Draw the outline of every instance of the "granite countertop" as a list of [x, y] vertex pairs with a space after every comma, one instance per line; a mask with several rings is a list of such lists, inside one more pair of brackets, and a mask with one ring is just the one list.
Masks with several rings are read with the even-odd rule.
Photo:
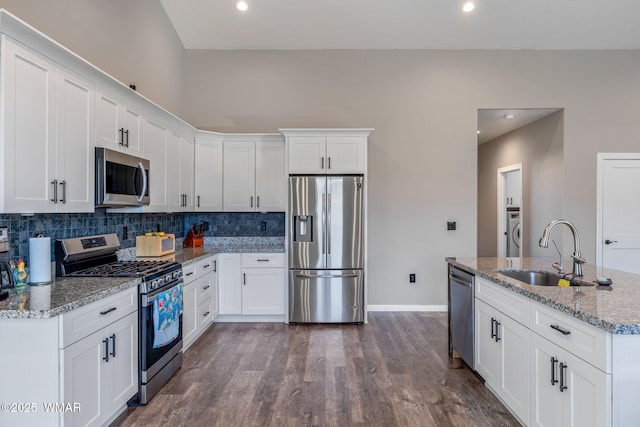
[[[522, 258], [453, 258], [445, 258], [448, 263], [481, 277], [485, 278], [497, 284], [578, 319], [615, 334], [640, 334], [640, 275], [599, 267], [589, 264], [583, 264], [583, 276], [580, 281], [594, 285], [565, 287], [529, 285], [496, 272], [499, 269], [554, 271], [551, 264], [558, 259], [542, 257]], [[597, 278], [612, 278], [612, 286], [596, 286], [594, 282]], [[565, 266], [570, 269], [573, 261], [565, 261]]]
[[[122, 278], [66, 278], [56, 277], [51, 285], [29, 286], [11, 289], [8, 299], [0, 302], [0, 319], [7, 318], [27, 318], [38, 319], [54, 317], [58, 315], [75, 309], [126, 289], [140, 284], [140, 279]], [[177, 248], [175, 253], [167, 256], [152, 258], [148, 257], [138, 259], [171, 260], [187, 265], [196, 262], [202, 258], [220, 253], [285, 253], [284, 239], [264, 238], [227, 238], [212, 240], [205, 239], [205, 246], [196, 248]], [[135, 248], [129, 248], [121, 251], [118, 255], [121, 260], [135, 260]]]

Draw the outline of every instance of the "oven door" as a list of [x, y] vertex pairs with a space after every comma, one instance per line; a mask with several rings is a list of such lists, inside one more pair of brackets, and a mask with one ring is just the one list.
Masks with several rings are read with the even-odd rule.
[[[158, 323], [163, 321], [162, 317], [158, 316], [157, 308], [154, 308], [160, 294], [177, 286], [183, 284], [182, 278], [149, 293], [141, 295], [140, 318], [140, 360], [141, 382], [144, 384], [148, 382], [168, 363], [182, 350], [182, 335], [183, 331], [182, 318], [182, 314], [178, 315], [177, 335], [168, 341], [167, 334], [161, 337], [159, 335], [165, 331], [170, 332], [171, 327], [166, 328], [164, 331], [160, 332], [160, 326]], [[156, 313], [154, 317], [154, 310]]]

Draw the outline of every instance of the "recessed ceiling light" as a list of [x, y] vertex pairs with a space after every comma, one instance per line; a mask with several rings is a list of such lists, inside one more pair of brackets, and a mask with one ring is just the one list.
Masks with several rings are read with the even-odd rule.
[[475, 8], [475, 2], [473, 1], [468, 1], [466, 2], [465, 2], [462, 8], [463, 12], [468, 13], [474, 10]]
[[515, 114], [511, 113], [507, 113], [503, 116], [505, 120], [506, 119], [512, 119], [516, 117]]
[[236, 5], [236, 8], [241, 11], [244, 12], [248, 10], [248, 6], [247, 2], [243, 1], [238, 1]]

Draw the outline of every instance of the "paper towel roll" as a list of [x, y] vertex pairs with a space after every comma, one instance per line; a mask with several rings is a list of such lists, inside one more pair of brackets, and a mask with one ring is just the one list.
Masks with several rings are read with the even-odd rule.
[[32, 284], [47, 283], [51, 282], [51, 260], [50, 237], [37, 237], [29, 239], [29, 282]]

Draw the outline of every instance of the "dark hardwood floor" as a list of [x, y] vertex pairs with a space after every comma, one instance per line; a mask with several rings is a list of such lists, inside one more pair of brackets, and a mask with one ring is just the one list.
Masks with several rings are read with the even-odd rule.
[[369, 323], [365, 325], [304, 325], [229, 323], [214, 324], [185, 354], [182, 368], [147, 406], [129, 410], [115, 421], [112, 426], [436, 426], [515, 426], [519, 424], [471, 371], [460, 366], [461, 362], [449, 360], [447, 352], [447, 317], [445, 313], [377, 313], [369, 313]]

